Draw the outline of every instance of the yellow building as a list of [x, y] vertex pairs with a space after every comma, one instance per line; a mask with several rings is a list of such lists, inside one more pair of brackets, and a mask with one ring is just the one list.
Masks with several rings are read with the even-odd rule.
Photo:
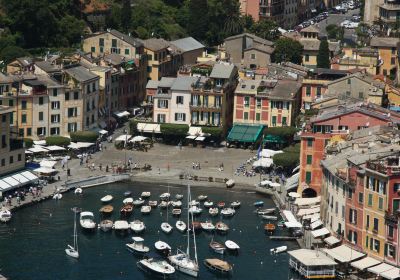
[[303, 46], [303, 65], [312, 68], [316, 68], [317, 64], [317, 56], [320, 44], [320, 40], [318, 39], [318, 35], [320, 31], [318, 28], [313, 25], [310, 26], [301, 30], [301, 35], [300, 42]]
[[342, 50], [343, 54], [340, 58], [336, 59], [331, 65], [331, 69], [344, 70], [357, 69], [364, 70], [368, 73], [372, 75], [376, 75], [378, 71], [379, 59], [379, 54], [377, 50], [370, 48], [366, 47], [366, 48], [355, 49], [351, 48], [345, 48]]
[[376, 37], [372, 37], [370, 42], [370, 46], [378, 51], [379, 55], [379, 62], [377, 74], [381, 74], [387, 77], [390, 77], [393, 81], [396, 77], [396, 73], [399, 65], [397, 54], [398, 55], [397, 49], [397, 45], [400, 41], [400, 39], [398, 38]]
[[111, 103], [111, 99], [112, 77], [112, 67], [96, 66], [90, 69], [90, 73], [91, 72], [99, 77], [99, 94], [98, 105], [99, 123], [103, 123], [102, 128], [105, 127], [111, 112], [110, 113]]
[[392, 107], [400, 107], [400, 89], [390, 85], [386, 85], [386, 91], [388, 99], [389, 106]]

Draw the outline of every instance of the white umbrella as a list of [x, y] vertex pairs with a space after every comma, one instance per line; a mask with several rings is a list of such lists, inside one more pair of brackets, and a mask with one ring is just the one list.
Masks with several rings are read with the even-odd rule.
[[273, 182], [269, 184], [271, 187], [280, 187], [281, 185], [279, 183]]
[[266, 186], [272, 183], [272, 182], [268, 180], [263, 180], [265, 181], [261, 181], [260, 184], [262, 186]]
[[301, 196], [299, 193], [295, 192], [291, 192], [287, 195], [290, 197], [295, 198], [300, 198]]
[[259, 159], [253, 163], [253, 167], [263, 167], [267, 168], [271, 166], [273, 164], [273, 160], [270, 158], [261, 158]]

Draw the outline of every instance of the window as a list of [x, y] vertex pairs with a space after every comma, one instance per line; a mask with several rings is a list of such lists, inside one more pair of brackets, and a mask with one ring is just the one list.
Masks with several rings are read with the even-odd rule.
[[395, 193], [399, 191], [400, 189], [400, 183], [394, 183], [393, 189]]
[[86, 111], [90, 111], [90, 103], [91, 102], [87, 101], [86, 106]]
[[392, 47], [392, 52], [391, 52], [393, 55], [396, 54], [396, 48], [394, 47]]
[[400, 209], [400, 199], [394, 199], [393, 202], [393, 212], [395, 212], [395, 211]]
[[60, 133], [60, 128], [58, 127], [54, 127], [50, 129], [50, 135], [59, 135]]
[[68, 117], [76, 117], [77, 115], [77, 107], [72, 107], [74, 108], [68, 108]]
[[77, 123], [68, 123], [68, 132], [73, 132], [77, 131]]
[[55, 89], [53, 89], [53, 97], [57, 97], [58, 95], [58, 91], [55, 87]]
[[39, 97], [39, 105], [43, 105], [44, 103], [44, 98], [43, 97]]
[[129, 49], [125, 49], [125, 55], [129, 55], [130, 54], [130, 50]]
[[360, 192], [358, 195], [358, 200], [361, 205], [363, 202], [363, 193]]
[[27, 115], [26, 114], [22, 114], [21, 117], [21, 122], [22, 124], [26, 124], [27, 122]]
[[150, 54], [148, 54], [147, 57], [149, 61], [153, 60], [153, 56]]
[[151, 66], [147, 66], [147, 72], [150, 73], [152, 72], [152, 67]]
[[251, 59], [254, 59], [252, 60], [256, 59], [256, 54], [252, 53], [251, 55]]
[[91, 123], [93, 124], [95, 122], [94, 115], [92, 115], [91, 118]]
[[27, 136], [31, 136], [32, 134], [32, 128], [27, 128]]
[[319, 86], [317, 86], [316, 93], [316, 97], [319, 98], [321, 97], [321, 87]]
[[368, 194], [368, 206], [372, 206], [373, 196], [372, 194]]
[[13, 107], [13, 100], [9, 100], [9, 106], [12, 107]]
[[1, 166], [5, 166], [5, 159], [1, 159]]
[[277, 121], [277, 117], [276, 116], [272, 116], [272, 126], [276, 126]]
[[389, 257], [394, 259], [396, 255], [395, 251], [395, 247], [393, 245], [389, 244], [385, 244], [385, 256]]
[[374, 217], [373, 223], [374, 221], [373, 225], [373, 229], [374, 231], [378, 231], [379, 227], [379, 219], [375, 218]]
[[307, 171], [306, 174], [306, 182], [307, 184], [311, 183], [312, 175], [313, 174], [309, 171]]
[[305, 62], [309, 62], [309, 55], [307, 54], [305, 54]]
[[182, 122], [186, 121], [186, 114], [184, 113], [175, 113], [175, 121], [184, 121]]
[[312, 155], [307, 155], [307, 165], [311, 165], [312, 163]]
[[250, 97], [244, 97], [244, 105], [245, 107], [249, 107], [250, 103]]
[[59, 123], [60, 121], [60, 115], [58, 114], [54, 114], [56, 115], [51, 115], [51, 123]]
[[351, 96], [351, 92], [350, 91], [346, 91], [346, 96], [349, 97]]
[[376, 239], [373, 239], [374, 243], [373, 250], [379, 253], [380, 249], [380, 241]]
[[393, 57], [391, 59], [391, 65], [395, 65], [396, 59], [397, 58]]
[[158, 108], [168, 108], [168, 100], [159, 99], [158, 102]]
[[3, 114], [2, 117], [2, 123], [6, 123], [7, 119], [7, 115], [5, 114]]
[[157, 61], [158, 60], [158, 56], [156, 52], [154, 55], [154, 60]]
[[244, 120], [248, 120], [248, 112], [244, 112]]
[[347, 84], [351, 85], [349, 84], [351, 84], [351, 79], [347, 79]]
[[9, 158], [9, 162], [11, 165], [14, 161], [14, 160], [13, 156], [10, 156]]
[[287, 117], [282, 117], [282, 125], [287, 125]]
[[46, 134], [46, 127], [40, 127], [38, 128], [37, 129], [37, 135], [40, 136], [45, 136]]
[[349, 219], [350, 223], [355, 224], [357, 224], [357, 211], [354, 209], [350, 209], [349, 214]]
[[359, 99], [363, 99], [364, 97], [364, 96], [363, 92], [359, 92]]
[[95, 52], [96, 50], [96, 48], [92, 46], [91, 48], [91, 52]]
[[24, 130], [25, 129], [21, 128], [19, 130], [19, 135], [20, 137], [24, 137]]
[[65, 100], [69, 100], [69, 92], [66, 92], [65, 95]]
[[112, 39], [112, 48], [116, 48], [117, 46], [117, 39]]
[[370, 224], [370, 217], [368, 214], [366, 217], [366, 228], [369, 228]]
[[157, 114], [157, 122], [160, 123], [165, 123], [166, 121], [166, 119], [165, 114]]
[[309, 97], [311, 96], [311, 86], [306, 86], [306, 96]]
[[307, 141], [307, 147], [312, 147], [313, 145], [313, 139], [312, 138], [308, 138]]
[[86, 126], [89, 126], [90, 124], [90, 119], [88, 115], [86, 118]]
[[260, 113], [256, 113], [256, 121], [260, 121], [260, 116], [261, 114]]
[[383, 210], [383, 199], [384, 198], [380, 197], [378, 199], [378, 208], [381, 210]]
[[182, 96], [177, 96], [176, 99], [176, 104], [182, 104], [183, 106], [184, 102], [184, 97]]
[[74, 93], [74, 100], [78, 100], [79, 98], [79, 92], [77, 91], [75, 92]]
[[256, 104], [257, 108], [261, 108], [262, 104], [262, 99], [261, 98], [257, 98], [256, 100]]
[[96, 83], [92, 83], [92, 92], [96, 91]]
[[99, 38], [99, 46], [103, 46], [104, 48], [104, 38]]
[[27, 101], [26, 100], [22, 100], [21, 103], [21, 108], [22, 110], [26, 110], [27, 108]]
[[51, 108], [52, 110], [56, 110], [60, 109], [60, 101], [52, 101], [51, 104]]
[[43, 121], [44, 117], [44, 116], [43, 112], [39, 112], [39, 117], [38, 115], [39, 121]]
[[338, 214], [338, 203], [336, 200], [335, 205], [335, 213]]
[[385, 68], [383, 71], [383, 75], [386, 76], [387, 76], [387, 70]]
[[389, 224], [388, 227], [388, 236], [393, 238], [394, 236], [394, 227], [393, 226]]
[[22, 159], [22, 155], [20, 154], [18, 154], [18, 161], [21, 161]]

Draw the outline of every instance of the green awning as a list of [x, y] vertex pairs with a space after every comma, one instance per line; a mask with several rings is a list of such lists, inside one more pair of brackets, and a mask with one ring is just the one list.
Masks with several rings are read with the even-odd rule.
[[234, 141], [238, 142], [255, 143], [260, 137], [263, 131], [264, 127], [263, 125], [238, 124], [234, 124], [233, 128], [232, 128], [227, 137], [228, 141], [234, 142]]
[[286, 143], [285, 138], [284, 140], [281, 136], [277, 135], [273, 135], [269, 134], [264, 138], [263, 143], [263, 144], [268, 143], [275, 143], [282, 144]]

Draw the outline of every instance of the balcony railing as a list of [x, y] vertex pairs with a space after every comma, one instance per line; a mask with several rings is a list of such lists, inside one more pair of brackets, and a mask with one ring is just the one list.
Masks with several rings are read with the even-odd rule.
[[378, 172], [385, 175], [400, 174], [400, 166], [391, 166], [384, 164], [373, 162], [367, 162], [367, 168]]

